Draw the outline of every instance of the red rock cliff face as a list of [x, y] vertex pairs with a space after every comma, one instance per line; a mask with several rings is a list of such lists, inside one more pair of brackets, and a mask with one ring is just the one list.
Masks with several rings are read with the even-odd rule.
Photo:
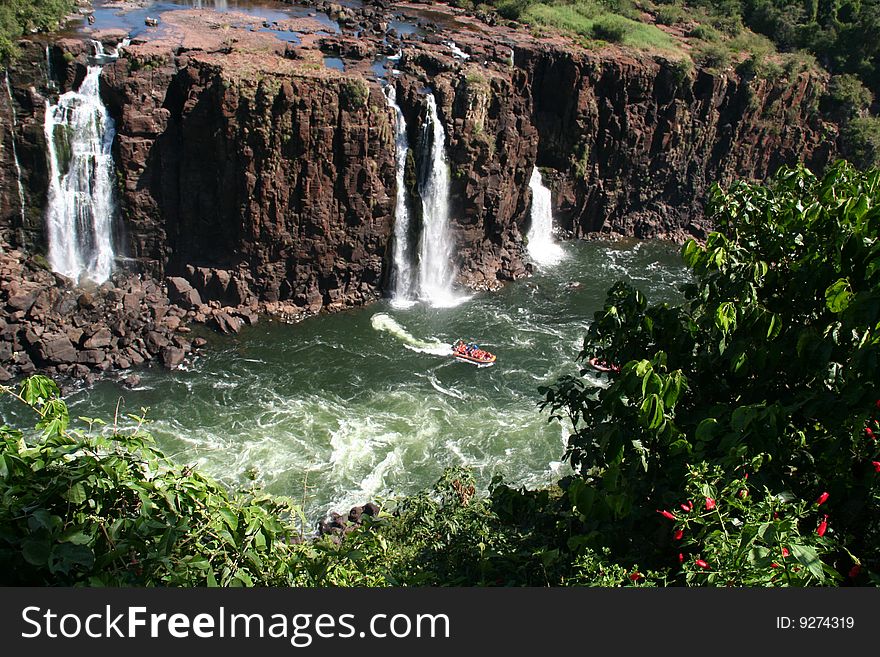
[[686, 72], [673, 63], [648, 57], [637, 60], [620, 52], [614, 57], [587, 51], [574, 52], [551, 48], [528, 46], [515, 48], [515, 64], [526, 72], [534, 110], [533, 121], [539, 135], [537, 165], [555, 170], [551, 177], [558, 214], [578, 236], [593, 232], [611, 232], [642, 237], [663, 236], [677, 238], [704, 233], [703, 204], [709, 187], [716, 181], [723, 185], [740, 178], [761, 180], [784, 164], [803, 162], [820, 170], [835, 154], [836, 127], [824, 122], [818, 112], [818, 102], [824, 90], [824, 80], [815, 74], [800, 72], [774, 83], [761, 79], [742, 79], [734, 73]]
[[118, 115], [117, 158], [122, 180], [122, 206], [132, 254], [159, 271], [178, 272], [191, 265], [244, 271], [251, 292], [264, 301], [289, 301], [309, 310], [361, 303], [378, 293], [394, 209], [394, 144], [391, 117], [378, 86], [356, 78], [304, 76], [292, 71], [252, 78], [240, 75], [246, 64], [228, 56], [221, 65], [204, 58], [170, 57], [145, 68], [138, 60], [121, 60], [106, 68], [103, 77], [111, 110]]
[[[196, 286], [203, 300], [238, 306], [265, 302], [286, 304], [293, 312], [332, 309], [365, 302], [381, 294], [393, 231], [395, 190], [393, 118], [378, 84], [352, 61], [351, 73], [337, 74], [304, 55], [280, 48], [249, 52], [228, 47], [191, 50], [155, 46], [132, 49], [102, 73], [102, 94], [117, 122], [116, 155], [122, 223], [119, 241], [125, 254], [156, 275], [184, 275]], [[462, 284], [489, 288], [529, 272], [522, 239], [529, 226], [529, 176], [537, 163], [552, 191], [558, 219], [577, 236], [597, 232], [678, 238], [705, 232], [702, 204], [711, 182], [764, 177], [780, 165], [801, 161], [820, 169], [834, 154], [835, 129], [822, 121], [816, 109], [824, 82], [816, 74], [800, 73], [780, 81], [743, 80], [734, 74], [686, 73], [662, 59], [637, 58], [617, 50], [587, 51], [519, 35], [512, 48], [478, 34], [456, 36], [471, 58], [464, 62], [438, 39], [406, 44], [395, 79], [414, 150], [424, 115], [424, 89], [433, 89], [446, 131], [452, 183], [452, 224]], [[20, 219], [7, 129], [0, 154], [0, 221], [10, 242], [31, 247], [37, 246], [47, 183], [38, 62], [43, 50], [37, 46], [11, 75], [29, 211], [25, 226]], [[66, 89], [84, 74], [85, 47], [64, 41], [55, 48], [56, 79]], [[0, 116], [9, 123], [11, 103], [0, 100]]]

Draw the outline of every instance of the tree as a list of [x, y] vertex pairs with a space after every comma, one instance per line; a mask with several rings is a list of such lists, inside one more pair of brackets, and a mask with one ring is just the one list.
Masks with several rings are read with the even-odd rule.
[[[569, 418], [573, 426], [566, 456], [581, 475], [575, 491], [599, 530], [618, 537], [656, 525], [656, 511], [676, 507], [687, 494], [694, 468], [721, 468], [717, 480], [739, 480], [747, 474], [756, 490], [806, 501], [828, 491], [826, 525], [843, 545], [824, 548], [840, 569], [853, 565], [847, 551], [860, 554], [876, 570], [878, 554], [878, 487], [880, 452], [875, 441], [880, 385], [880, 170], [861, 173], [846, 163], [838, 163], [820, 180], [804, 168], [782, 169], [764, 186], [737, 182], [729, 190], [713, 189], [708, 210], [718, 228], [703, 245], [690, 241], [683, 248], [683, 259], [694, 275], [684, 307], [649, 306], [641, 293], [622, 282], [613, 287], [585, 337], [581, 361], [596, 355], [622, 367], [606, 389], [591, 387], [584, 377], [566, 377], [542, 391], [553, 417]], [[816, 510], [804, 506], [801, 517]]]

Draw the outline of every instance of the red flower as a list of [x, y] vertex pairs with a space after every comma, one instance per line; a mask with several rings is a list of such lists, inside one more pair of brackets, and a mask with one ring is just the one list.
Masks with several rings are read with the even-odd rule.
[[819, 525], [817, 529], [817, 533], [820, 537], [824, 536], [827, 530], [827, 515], [825, 515], [823, 519]]
[[704, 569], [708, 569], [710, 567], [708, 563], [701, 559], [699, 559], [695, 561], [696, 565]]
[[715, 508], [716, 504], [715, 500], [713, 498], [709, 498], [707, 497], [705, 502], [705, 506], [706, 510], [711, 510]]
[[674, 539], [676, 540], [680, 540], [683, 536], [683, 529], [679, 529], [675, 531], [674, 535]]
[[678, 558], [680, 564], [683, 563], [684, 559], [684, 557], [683, 553], [679, 553]]
[[642, 576], [638, 571], [634, 571], [629, 577], [634, 582], [639, 580], [643, 577]]
[[880, 399], [878, 399], [876, 403], [876, 406], [879, 410], [880, 408]]
[[748, 480], [749, 476], [749, 473], [745, 473], [743, 478], [745, 479], [743, 480]]
[[817, 505], [821, 505], [825, 502], [826, 502], [829, 497], [829, 493], [828, 492], [824, 492], [817, 498], [816, 503]]
[[779, 566], [779, 564], [775, 562], [774, 562], [772, 563], [771, 564], [771, 568], [778, 568]]
[[657, 510], [657, 512], [661, 514], [664, 517], [671, 520], [675, 520], [676, 519], [674, 515], [670, 512], [667, 510]]
[[860, 572], [861, 568], [859, 564], [855, 564], [851, 569], [849, 572], [849, 578], [854, 579], [860, 574]]
[[680, 504], [680, 508], [685, 512], [690, 512], [693, 508], [693, 503], [689, 500], [687, 504]]
[[738, 496], [742, 499], [746, 498], [748, 496], [748, 492], [746, 489], [742, 489], [738, 491]]
[[870, 427], [866, 427], [865, 429], [865, 433], [867, 437], [871, 439], [875, 439], [875, 436], [872, 429]]
[[782, 549], [782, 556], [785, 557], [789, 556], [790, 553], [788, 549], [784, 547]]
[[872, 461], [872, 464], [875, 470], [875, 472], [880, 473], [880, 461]]

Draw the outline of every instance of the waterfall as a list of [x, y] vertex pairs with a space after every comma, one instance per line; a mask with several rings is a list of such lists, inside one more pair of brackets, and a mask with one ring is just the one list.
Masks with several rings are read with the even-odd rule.
[[531, 224], [527, 237], [528, 241], [527, 248], [532, 259], [540, 266], [551, 266], [558, 263], [563, 258], [564, 253], [553, 237], [553, 225], [551, 192], [543, 183], [540, 172], [534, 166], [529, 185], [532, 192]]
[[10, 109], [12, 121], [10, 128], [13, 157], [17, 178], [17, 186], [20, 203], [20, 213], [22, 224], [24, 225], [26, 216], [25, 195], [22, 180], [22, 171], [18, 156], [16, 139], [17, 121], [17, 116], [8, 71], [7, 69], [5, 77], [5, 85], [10, 105]]
[[388, 105], [394, 110], [396, 118], [396, 180], [397, 190], [395, 212], [393, 264], [391, 280], [392, 298], [396, 304], [405, 305], [412, 303], [412, 277], [409, 242], [410, 221], [405, 182], [405, 168], [409, 147], [406, 122], [402, 111], [396, 101], [396, 90], [394, 85], [388, 85], [386, 92]]
[[419, 246], [419, 257], [418, 296], [432, 305], [442, 307], [455, 305], [462, 300], [456, 297], [452, 288], [455, 272], [451, 262], [453, 245], [449, 230], [449, 203], [450, 185], [449, 170], [445, 152], [445, 132], [438, 115], [435, 96], [431, 92], [427, 96], [427, 120], [422, 130], [423, 168], [419, 189], [423, 210], [423, 223]]
[[46, 63], [46, 69], [47, 89], [54, 91], [57, 90], [57, 84], [54, 78], [54, 73], [51, 60], [51, 55], [50, 46], [46, 45], [45, 49]]
[[[86, 76], [78, 90], [65, 93], [58, 98], [57, 104], [46, 106], [45, 133], [49, 151], [50, 181], [47, 221], [50, 265], [56, 271], [75, 279], [84, 275], [100, 284], [110, 276], [114, 257], [111, 235], [114, 212], [112, 143], [115, 135], [115, 126], [100, 98], [99, 89], [100, 65], [89, 65]], [[102, 63], [109, 59], [100, 43], [95, 42], [96, 61]]]

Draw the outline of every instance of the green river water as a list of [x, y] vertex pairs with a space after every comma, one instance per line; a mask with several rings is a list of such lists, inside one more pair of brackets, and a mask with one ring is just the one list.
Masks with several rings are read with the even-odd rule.
[[[483, 486], [499, 473], [510, 484], [534, 486], [550, 483], [566, 472], [562, 457], [568, 429], [538, 411], [538, 386], [553, 382], [560, 374], [577, 372], [575, 358], [592, 315], [602, 305], [607, 290], [615, 280], [629, 279], [653, 301], [678, 301], [678, 286], [688, 278], [676, 248], [660, 242], [570, 242], [562, 245], [567, 255], [560, 264], [495, 292], [481, 293], [453, 308], [432, 308], [421, 305], [400, 309], [385, 301], [361, 309], [313, 318], [294, 325], [264, 321], [234, 337], [212, 336], [209, 347], [183, 369], [170, 372], [154, 367], [141, 371], [141, 384], [131, 390], [109, 380], [67, 396], [72, 415], [112, 419], [119, 398], [123, 414], [148, 408], [149, 428], [163, 450], [177, 462], [197, 464], [203, 471], [233, 487], [247, 485], [252, 477], [270, 492], [301, 499], [307, 477], [306, 511], [311, 518], [383, 497], [411, 493], [431, 485], [448, 465], [470, 465]], [[448, 358], [445, 346], [461, 336], [498, 355], [496, 365], [484, 369]], [[25, 419], [5, 402], [0, 408], [7, 422]]]

